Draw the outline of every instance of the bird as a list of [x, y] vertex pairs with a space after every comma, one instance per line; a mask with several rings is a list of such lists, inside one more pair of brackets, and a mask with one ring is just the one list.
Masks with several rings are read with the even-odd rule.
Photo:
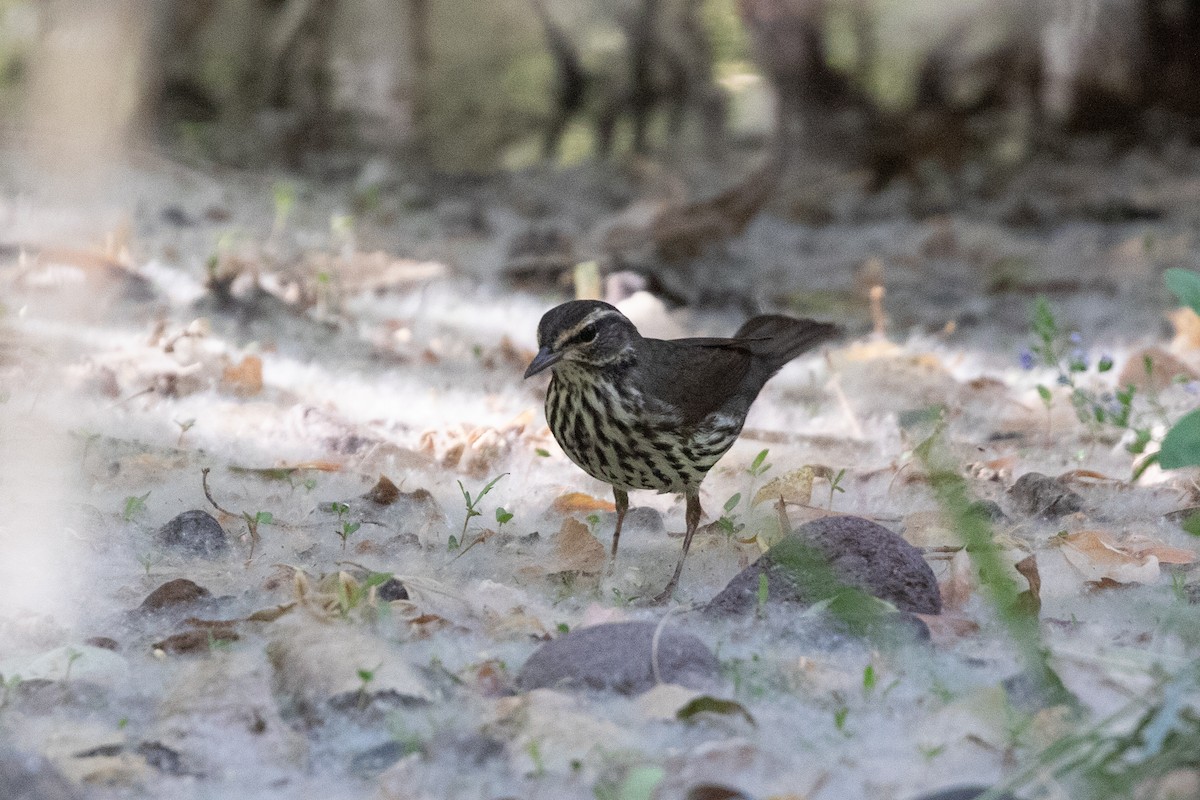
[[649, 490], [686, 496], [686, 530], [681, 554], [668, 585], [652, 602], [663, 603], [673, 595], [701, 515], [699, 488], [705, 476], [738, 438], [751, 405], [767, 381], [792, 359], [841, 332], [834, 324], [773, 314], [755, 316], [743, 324], [731, 338], [690, 338], [667, 340], [643, 337], [633, 323], [613, 305], [597, 300], [576, 300], [557, 305], [542, 316], [537, 329], [538, 350], [524, 374], [525, 379], [552, 369], [544, 407], [549, 428], [566, 455], [587, 474], [612, 486], [617, 514], [610, 556], [615, 564], [622, 525], [629, 506], [629, 490]]

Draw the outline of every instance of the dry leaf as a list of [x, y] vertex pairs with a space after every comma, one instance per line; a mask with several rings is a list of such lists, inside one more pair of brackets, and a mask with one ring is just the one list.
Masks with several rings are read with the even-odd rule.
[[1030, 555], [1015, 564], [1015, 568], [1028, 581], [1029, 589], [1019, 594], [1016, 600], [1016, 606], [1021, 610], [1035, 617], [1039, 614], [1041, 606], [1040, 597], [1041, 582], [1035, 555]]
[[554, 562], [556, 567], [555, 571], [569, 571], [590, 574], [599, 573], [603, 568], [607, 554], [604, 545], [591, 533], [586, 525], [572, 518], [568, 518], [563, 521], [561, 529], [553, 539], [555, 551]]
[[[1148, 347], [1134, 352], [1128, 358], [1118, 377], [1118, 386], [1132, 385], [1141, 390], [1149, 389], [1162, 390], [1171, 385], [1177, 375], [1184, 375], [1189, 380], [1197, 380], [1200, 375], [1187, 364], [1160, 347]], [[1145, 365], [1148, 358], [1152, 367], [1148, 372]]]
[[1169, 546], [1145, 536], [1132, 536], [1126, 540], [1124, 547], [1138, 557], [1143, 558], [1151, 555], [1156, 557], [1160, 564], [1191, 564], [1197, 561], [1197, 553], [1189, 549]]
[[552, 509], [561, 514], [602, 511], [607, 512], [615, 511], [615, 505], [610, 502], [596, 498], [581, 492], [572, 492], [557, 497], [552, 504]]
[[757, 491], [751, 503], [751, 508], [765, 501], [777, 501], [782, 497], [785, 503], [794, 503], [802, 505], [810, 504], [814, 477], [814, 469], [810, 466], [804, 466], [771, 480]]
[[972, 563], [969, 554], [964, 550], [960, 550], [950, 559], [950, 569], [948, 578], [941, 583], [939, 587], [942, 598], [943, 608], [947, 610], [957, 610], [963, 608], [970, 599], [974, 587]]
[[239, 397], [251, 397], [261, 392], [263, 388], [263, 365], [261, 357], [250, 355], [245, 357], [240, 364], [228, 366], [223, 370], [222, 383], [224, 388]]
[[1095, 582], [1108, 578], [1118, 583], [1153, 583], [1159, 576], [1159, 560], [1154, 554], [1140, 556], [1116, 544], [1109, 534], [1094, 530], [1085, 530], [1069, 534], [1062, 538], [1062, 552], [1067, 561], [1081, 573], [1086, 581]]
[[1186, 351], [1200, 349], [1200, 317], [1191, 308], [1180, 308], [1168, 314], [1170, 321], [1176, 330], [1176, 334], [1171, 344], [1172, 348], [1178, 351]]
[[365, 494], [364, 498], [377, 504], [383, 506], [389, 506], [396, 502], [400, 496], [400, 491], [392, 481], [385, 476], [381, 475], [374, 487]]

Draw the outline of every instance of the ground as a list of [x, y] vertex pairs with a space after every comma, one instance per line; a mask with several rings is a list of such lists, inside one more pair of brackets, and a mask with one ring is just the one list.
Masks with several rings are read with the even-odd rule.
[[[703, 483], [705, 517], [674, 601], [645, 606], [673, 569], [684, 519], [680, 498], [640, 493], [616, 564], [605, 563], [613, 520], [608, 489], [570, 464], [551, 438], [541, 408], [547, 377], [523, 380], [540, 314], [572, 293], [570, 282], [507, 282], [509, 244], [532, 224], [567, 231], [584, 257], [631, 183], [599, 202], [592, 165], [429, 190], [385, 179], [376, 187], [186, 169], [157, 158], [115, 165], [105, 176], [42, 176], [19, 160], [7, 161], [1, 205], [0, 475], [9, 509], [0, 536], [0, 751], [43, 754], [39, 769], [81, 796], [397, 797], [718, 797], [717, 784], [757, 797], [908, 799], [953, 784], [1076, 787], [1088, 776], [1055, 766], [1125, 731], [1151, 709], [1186, 716], [1196, 697], [1196, 541], [1180, 525], [1198, 495], [1194, 472], [1149, 467], [1134, 481], [1140, 429], [1155, 448], [1170, 424], [1195, 407], [1200, 341], [1161, 283], [1162, 269], [1200, 262], [1200, 154], [1186, 149], [1159, 154], [1087, 152], [1033, 166], [981, 201], [966, 187], [897, 186], [869, 196], [849, 177], [824, 180], [820, 214], [791, 215], [776, 206], [675, 285], [706, 281], [724, 269], [735, 303], [680, 307], [647, 292], [618, 291], [622, 307], [644, 330], [670, 336], [730, 334], [750, 305], [837, 320], [848, 336], [787, 366], [759, 396], [741, 438]], [[776, 501], [783, 494], [789, 527], [833, 512], [875, 519], [921, 550], [940, 583], [943, 613], [922, 617], [931, 637], [881, 641], [831, 629], [817, 612], [770, 602], [749, 617], [713, 618], [695, 611], [783, 534]], [[694, 634], [715, 656], [720, 671], [701, 687], [663, 683], [643, 694], [522, 686], [521, 667], [548, 640], [593, 624], [645, 620]], [[1038, 613], [1040, 643], [1073, 701], [1064, 703], [1017, 689], [1028, 670], [1006, 609], [997, 610], [962, 539], [963, 516], [936, 489], [935, 450], [976, 499], [995, 502], [988, 532], [1009, 576]], [[171, 539], [169, 521], [198, 509], [219, 523]], [[681, 719], [678, 712], [699, 694], [737, 702]], [[1040, 494], [1012, 488], [1031, 471], [1059, 478]], [[1050, 327], [1033, 323], [1036, 296], [1047, 296]], [[1138, 386], [1122, 419], [1121, 385]], [[1077, 750], [1047, 750], [1073, 736]]]

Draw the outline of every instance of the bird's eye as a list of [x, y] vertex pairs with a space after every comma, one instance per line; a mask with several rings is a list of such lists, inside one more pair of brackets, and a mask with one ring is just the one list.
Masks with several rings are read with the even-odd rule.
[[589, 325], [577, 334], [575, 338], [575, 343], [586, 344], [595, 340], [598, 332], [594, 325]]

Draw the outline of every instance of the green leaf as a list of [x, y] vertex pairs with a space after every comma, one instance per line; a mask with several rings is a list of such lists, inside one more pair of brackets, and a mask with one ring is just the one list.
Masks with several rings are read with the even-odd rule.
[[1189, 466], [1200, 465], [1200, 408], [1179, 419], [1167, 433], [1163, 440], [1159, 455], [1159, 465], [1164, 469], [1174, 469]]
[[877, 676], [873, 665], [868, 664], [864, 669], [862, 678], [864, 691], [869, 693], [874, 689], [877, 683]]
[[1200, 315], [1200, 273], [1185, 269], [1173, 268], [1165, 271], [1164, 280], [1167, 289], [1178, 298], [1181, 304], [1190, 308]]
[[1051, 344], [1059, 335], [1059, 329], [1048, 299], [1044, 296], [1038, 296], [1035, 302], [1032, 321], [1032, 326], [1035, 334], [1047, 345]]
[[1110, 371], [1114, 365], [1112, 358], [1108, 356], [1103, 356], [1099, 361], [1097, 367], [1098, 372], [1102, 373]]
[[513, 514], [502, 507], [497, 507], [495, 514], [496, 521], [501, 525], [507, 523], [513, 518]]
[[769, 582], [766, 573], [762, 573], [759, 577], [757, 592], [757, 604], [760, 609], [765, 607], [769, 598]]
[[1052, 394], [1050, 389], [1044, 385], [1038, 384], [1036, 389], [1044, 404], [1050, 405], [1052, 401]]
[[758, 453], [748, 470], [753, 473], [761, 467], [768, 455], [770, 449], [764, 449]]
[[550, 453], [549, 451], [543, 448], [536, 448], [535, 453], [540, 457], [549, 457]]
[[650, 765], [644, 765], [630, 769], [619, 789], [617, 796], [618, 800], [652, 800], [659, 786], [665, 778], [665, 772], [661, 767]]
[[1193, 536], [1200, 537], [1200, 512], [1196, 512], [1191, 514], [1180, 523], [1183, 530]]
[[702, 695], [690, 701], [677, 711], [676, 718], [682, 721], [687, 721], [699, 714], [710, 713], [731, 716], [740, 716], [752, 725], [756, 724], [754, 718], [745, 707], [735, 701], [723, 699], [707, 695]]
[[724, 505], [724, 509], [727, 513], [732, 511], [739, 503], [741, 499], [741, 493], [736, 493], [728, 499]]

